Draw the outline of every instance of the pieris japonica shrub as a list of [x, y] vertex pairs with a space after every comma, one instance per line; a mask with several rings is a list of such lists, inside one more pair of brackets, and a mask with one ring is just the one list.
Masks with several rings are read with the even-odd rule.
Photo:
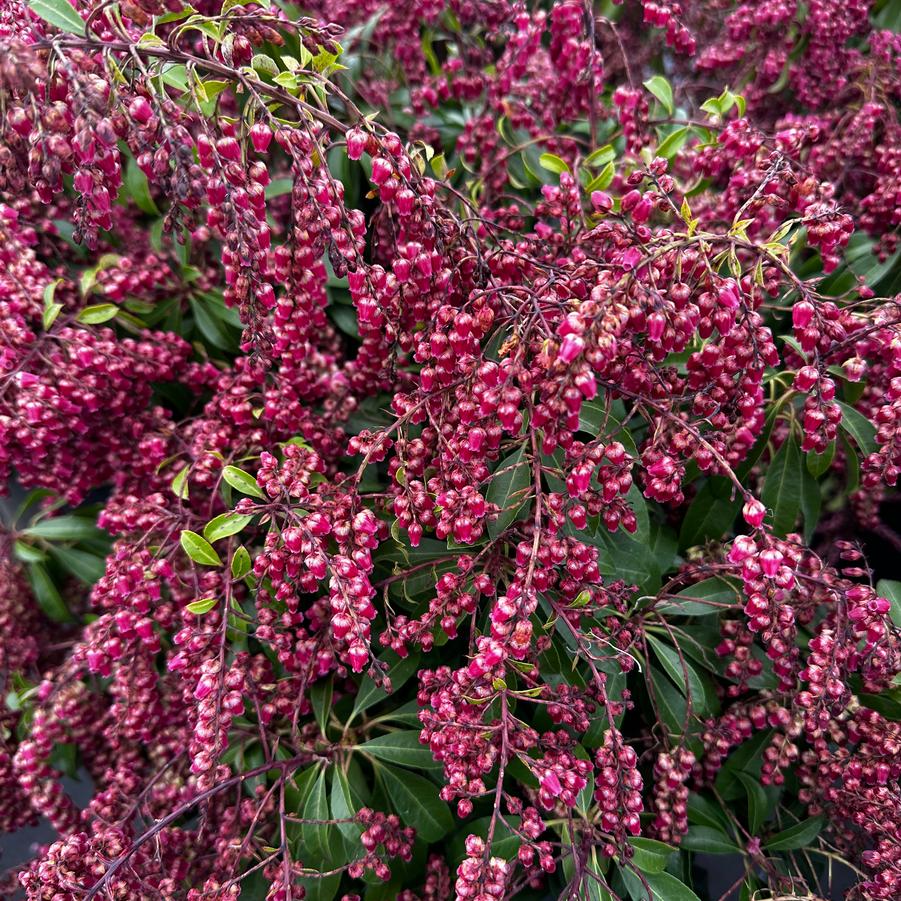
[[[733, 899], [838, 898], [838, 873], [854, 899], [901, 898], [901, 585], [867, 560], [868, 543], [901, 548], [891, 517], [901, 458], [901, 150], [898, 5], [864, 0], [519, 1], [515, 0], [193, 0], [1, 0], [0, 26], [0, 470], [22, 502], [0, 537], [0, 827], [10, 832], [44, 820], [56, 838], [4, 873], [8, 896], [44, 901], [561, 899], [683, 901], [712, 897], [693, 860], [723, 853]], [[84, 807], [67, 793], [73, 774], [90, 787]]]

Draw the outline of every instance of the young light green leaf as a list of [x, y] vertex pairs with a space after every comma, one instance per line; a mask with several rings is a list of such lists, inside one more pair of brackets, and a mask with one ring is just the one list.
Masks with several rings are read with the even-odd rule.
[[659, 74], [645, 81], [643, 83], [646, 88], [661, 104], [669, 115], [672, 115], [674, 111], [673, 89], [668, 80]]
[[499, 463], [486, 493], [487, 502], [495, 504], [501, 509], [496, 519], [489, 521], [487, 532], [494, 539], [507, 529], [518, 517], [526, 502], [525, 496], [531, 481], [530, 467], [525, 457], [525, 445]]
[[188, 529], [181, 532], [180, 544], [190, 559], [203, 565], [216, 566], [221, 565], [221, 560], [212, 546], [200, 535]]
[[77, 318], [78, 322], [89, 325], [101, 324], [114, 318], [119, 312], [119, 307], [114, 304], [106, 303], [87, 306], [78, 313]]
[[43, 292], [43, 303], [42, 324], [45, 331], [49, 330], [63, 308], [63, 305], [55, 301], [55, 294], [56, 288], [64, 281], [60, 277], [48, 283]]
[[543, 153], [539, 158], [539, 165], [546, 170], [559, 174], [570, 171], [569, 165], [560, 157], [550, 153]]
[[231, 574], [234, 579], [239, 579], [243, 578], [251, 571], [252, 565], [250, 556], [246, 548], [242, 545], [237, 548], [232, 556], [231, 567]]
[[86, 36], [86, 27], [84, 21], [68, 0], [28, 0], [28, 6], [42, 19], [66, 33], [82, 36]]
[[616, 152], [614, 148], [610, 143], [596, 149], [586, 157], [584, 161], [585, 165], [595, 168], [600, 168], [605, 166], [616, 158]]
[[223, 468], [222, 474], [224, 479], [230, 486], [243, 494], [265, 500], [266, 497], [255, 478], [239, 468], [230, 465]]
[[676, 129], [668, 134], [659, 144], [656, 151], [656, 155], [665, 159], [670, 159], [676, 155], [686, 143], [691, 133], [691, 127], [685, 126]]
[[218, 516], [206, 524], [203, 531], [204, 537], [211, 543], [226, 537], [239, 533], [252, 519], [252, 515], [229, 512]]
[[188, 475], [189, 467], [185, 466], [173, 479], [170, 486], [174, 494], [181, 499], [189, 499], [189, 494]]
[[202, 615], [210, 611], [217, 605], [218, 600], [215, 596], [194, 601], [186, 605], [186, 609], [191, 613], [195, 615]]

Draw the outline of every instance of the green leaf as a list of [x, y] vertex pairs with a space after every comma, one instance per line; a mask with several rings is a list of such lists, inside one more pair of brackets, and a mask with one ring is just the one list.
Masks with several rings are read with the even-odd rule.
[[221, 560], [212, 546], [200, 535], [188, 529], [181, 532], [180, 544], [190, 559], [203, 565], [216, 566], [221, 565]]
[[[692, 890], [676, 877], [667, 872], [661, 872], [654, 874], [646, 874], [645, 879], [651, 891], [651, 901], [701, 901]], [[620, 867], [619, 871], [633, 899], [648, 899], [647, 891], [639, 878], [633, 871]]]
[[410, 771], [400, 770], [385, 764], [380, 764], [376, 771], [382, 782], [389, 802], [405, 824], [416, 829], [418, 836], [427, 842], [435, 842], [439, 840], [454, 828], [454, 822], [447, 804], [439, 799], [438, 794], [439, 789], [434, 783]]
[[496, 519], [489, 521], [487, 528], [490, 537], [495, 538], [502, 533], [517, 519], [525, 504], [525, 494], [531, 483], [530, 467], [525, 457], [525, 444], [499, 463], [488, 487], [485, 501], [498, 505], [500, 511]]
[[148, 214], [158, 216], [160, 212], [150, 193], [148, 180], [146, 175], [133, 158], [129, 159], [125, 173], [124, 184], [128, 194], [140, 210]]
[[594, 168], [601, 168], [613, 161], [616, 157], [616, 152], [612, 144], [608, 144], [596, 149], [585, 158], [584, 164]]
[[230, 465], [225, 467], [222, 472], [223, 478], [230, 486], [243, 494], [261, 499], [266, 500], [266, 497], [255, 478], [239, 468]]
[[708, 692], [701, 675], [684, 653], [681, 660], [676, 649], [660, 641], [652, 635], [647, 634], [647, 640], [667, 673], [679, 689], [691, 700], [694, 714], [704, 715], [710, 711], [712, 698], [708, 697]]
[[41, 18], [64, 32], [81, 36], [86, 36], [86, 29], [85, 22], [70, 3], [66, 0], [28, 0], [28, 6]]
[[218, 600], [215, 596], [194, 601], [186, 605], [186, 609], [191, 613], [195, 615], [203, 615], [211, 610], [217, 605]]
[[81, 541], [97, 538], [101, 534], [94, 521], [83, 516], [69, 515], [62, 515], [37, 522], [24, 531], [23, 534], [32, 537], [39, 537], [49, 541]]
[[79, 549], [55, 545], [51, 545], [50, 549], [51, 553], [67, 571], [87, 585], [92, 585], [104, 575], [105, 569], [105, 562], [103, 558]]
[[802, 821], [776, 834], [764, 843], [763, 847], [769, 851], [782, 851], [793, 850], [810, 846], [815, 840], [821, 831], [825, 821], [824, 816], [817, 816]]
[[660, 613], [687, 616], [717, 613], [722, 611], [722, 605], [734, 605], [742, 600], [738, 585], [734, 580], [721, 577], [713, 577], [682, 589], [669, 597], [668, 601], [656, 605], [655, 610]]
[[331, 709], [333, 693], [333, 683], [331, 677], [317, 681], [310, 689], [309, 696], [315, 719], [324, 736]]
[[559, 174], [570, 171], [569, 165], [560, 157], [550, 153], [542, 153], [539, 159], [539, 165], [546, 170]]
[[691, 128], [688, 126], [683, 126], [671, 132], [659, 143], [655, 155], [666, 159], [670, 159], [676, 155], [686, 143], [691, 133]]
[[808, 451], [806, 455], [806, 466], [807, 470], [813, 477], [817, 479], [827, 472], [835, 456], [836, 442], [832, 440], [823, 453], [819, 454], [814, 451]]
[[441, 770], [443, 765], [434, 759], [429, 747], [419, 742], [419, 730], [393, 732], [370, 740], [360, 745], [356, 749], [380, 760], [418, 770]]
[[[330, 815], [326, 784], [326, 767], [321, 767], [312, 787], [303, 809], [303, 820], [330, 820]], [[329, 841], [330, 826], [319, 823], [306, 823], [302, 825], [301, 833], [303, 842], [307, 850], [323, 860], [328, 860], [331, 856], [331, 849]]]
[[757, 835], [766, 819], [769, 805], [766, 791], [758, 779], [742, 771], [737, 771], [735, 775], [745, 788], [748, 802], [748, 817], [749, 829], [752, 836]]
[[29, 577], [34, 594], [39, 606], [44, 614], [52, 621], [62, 623], [73, 622], [73, 618], [49, 574], [45, 568], [39, 563], [33, 563], [28, 566]]
[[646, 88], [661, 104], [669, 115], [672, 115], [674, 111], [673, 89], [668, 80], [659, 74], [645, 81], [643, 83]]
[[816, 479], [810, 474], [806, 468], [801, 469], [801, 511], [804, 523], [804, 535], [805, 541], [810, 542], [816, 527], [818, 523], [822, 499], [820, 486]]
[[[353, 797], [351, 786], [345, 773], [339, 766], [332, 767], [333, 773], [330, 800], [331, 816], [336, 819], [346, 819], [353, 818], [361, 805], [357, 803]], [[352, 852], [356, 853], [359, 846], [359, 840], [362, 833], [362, 827], [355, 823], [338, 823], [337, 828], [344, 838]]]
[[651, 874], [663, 872], [670, 857], [677, 849], [660, 841], [641, 837], [631, 837], [627, 840], [634, 850], [632, 861], [642, 872]]
[[680, 843], [680, 848], [693, 851], [710, 854], [731, 854], [740, 853], [740, 850], [731, 838], [723, 832], [713, 827], [698, 825], [692, 825]]
[[729, 821], [722, 808], [707, 797], [696, 792], [691, 792], [688, 799], [688, 818], [690, 823], [706, 826], [722, 832], [729, 827]]
[[189, 467], [185, 466], [173, 479], [170, 485], [171, 489], [176, 496], [185, 500], [189, 498], [189, 491], [188, 478]]
[[890, 602], [890, 607], [889, 616], [896, 627], [901, 628], [901, 582], [892, 580], [887, 580], [883, 579], [878, 582], [876, 587], [879, 595]]
[[793, 530], [801, 510], [802, 480], [805, 470], [799, 446], [795, 437], [791, 435], [785, 439], [768, 468], [761, 500], [765, 506], [773, 511], [772, 518], [773, 529], [777, 535], [782, 536]]
[[593, 178], [589, 182], [586, 186], [585, 192], [590, 193], [596, 190], [605, 190], [612, 183], [615, 173], [615, 166], [613, 161], [607, 163], [601, 171]]
[[[391, 683], [392, 691], [397, 691], [417, 670], [419, 662], [419, 655], [415, 653], [401, 659], [394, 651], [386, 651], [379, 659], [384, 663], [388, 664], [388, 677]], [[367, 709], [388, 696], [384, 689], [377, 686], [371, 677], [365, 676], [361, 682], [348, 723], [359, 713]]]
[[63, 308], [63, 305], [55, 301], [55, 292], [57, 288], [65, 280], [58, 278], [48, 283], [43, 292], [43, 303], [42, 324], [45, 331], [49, 330]]
[[91, 325], [100, 324], [108, 321], [114, 318], [119, 312], [119, 307], [114, 304], [105, 303], [88, 306], [81, 310], [76, 317], [79, 323]]
[[849, 405], [838, 400], [837, 402], [842, 411], [841, 428], [852, 437], [863, 454], [868, 455], [876, 452], [878, 448], [876, 441], [876, 429], [873, 425], [865, 416]]
[[252, 515], [229, 512], [218, 516], [206, 524], [203, 531], [204, 537], [211, 543], [226, 537], [239, 533], [252, 519]]
[[14, 544], [14, 553], [17, 559], [26, 563], [40, 563], [46, 561], [47, 557], [46, 553], [42, 550], [18, 539]]
[[708, 480], [698, 493], [686, 512], [682, 524], [679, 539], [679, 546], [683, 549], [701, 544], [708, 539], [721, 539], [729, 532], [742, 504], [741, 498], [731, 498], [731, 486], [725, 478], [715, 477]]
[[250, 556], [246, 548], [243, 545], [238, 547], [232, 555], [231, 568], [231, 574], [234, 579], [241, 579], [251, 571], [252, 565]]

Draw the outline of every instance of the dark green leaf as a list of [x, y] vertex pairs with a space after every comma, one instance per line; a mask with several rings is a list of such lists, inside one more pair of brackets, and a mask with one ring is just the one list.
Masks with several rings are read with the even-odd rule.
[[[361, 805], [356, 803], [353, 797], [351, 787], [346, 775], [340, 767], [336, 766], [333, 769], [330, 803], [332, 817], [336, 819], [349, 819], [354, 817]], [[352, 853], [356, 854], [362, 829], [358, 824], [351, 822], [346, 823], [338, 823], [337, 827], [348, 844]]]
[[872, 423], [862, 414], [849, 405], [840, 401], [836, 401], [842, 411], [841, 428], [852, 437], [862, 453], [866, 455], [877, 452], [878, 447], [876, 441], [876, 430]]
[[402, 766], [410, 767], [417, 770], [442, 770], [442, 764], [434, 759], [428, 746], [419, 742], [419, 731], [397, 731], [370, 740], [358, 746], [358, 750], [378, 759]]
[[82, 516], [66, 515], [41, 520], [26, 529], [23, 534], [33, 537], [39, 537], [49, 541], [81, 541], [97, 537], [100, 533], [94, 521]]
[[53, 555], [65, 569], [85, 584], [92, 585], [102, 577], [105, 571], [105, 562], [103, 558], [79, 549], [55, 545], [51, 545], [50, 550]]
[[432, 782], [410, 771], [396, 769], [386, 764], [380, 764], [377, 770], [389, 801], [404, 823], [416, 829], [418, 836], [427, 842], [436, 842], [453, 829], [454, 822], [447, 804], [438, 798], [438, 787]]
[[151, 215], [159, 215], [160, 213], [150, 193], [148, 180], [146, 175], [137, 164], [134, 159], [129, 159], [126, 169], [124, 184], [129, 195], [141, 211]]
[[693, 712], [700, 715], [704, 715], [710, 712], [712, 699], [708, 697], [708, 691], [704, 679], [684, 653], [681, 660], [676, 649], [660, 641], [651, 635], [647, 635], [647, 640], [667, 673], [676, 685], [686, 696], [690, 696]]
[[879, 595], [889, 601], [890, 605], [890, 609], [889, 614], [896, 627], [901, 628], [901, 582], [892, 580], [887, 580], [883, 579], [878, 582], [876, 587]]
[[496, 519], [489, 521], [487, 529], [490, 536], [495, 538], [507, 529], [517, 518], [525, 505], [525, 495], [531, 483], [531, 474], [528, 462], [525, 458], [525, 444], [521, 448], [499, 463], [486, 493], [486, 501], [497, 505], [501, 509]]
[[783, 536], [794, 529], [801, 509], [802, 480], [805, 470], [799, 446], [794, 436], [790, 435], [783, 443], [768, 468], [761, 500], [765, 506], [772, 511], [772, 524], [776, 535]]
[[[330, 820], [330, 815], [326, 784], [326, 767], [321, 767], [308, 795], [303, 811], [303, 820]], [[317, 858], [324, 861], [329, 859], [331, 850], [329, 840], [330, 826], [320, 823], [304, 822], [301, 831], [302, 838], [305, 848]]]
[[706, 615], [723, 611], [724, 605], [733, 606], [741, 601], [740, 589], [735, 581], [722, 577], [713, 577], [682, 589], [669, 597], [667, 601], [656, 605], [655, 610], [663, 614], [690, 616]]
[[309, 692], [311, 705], [313, 709], [314, 716], [322, 734], [324, 735], [330, 714], [333, 694], [333, 685], [331, 677], [315, 682]]
[[768, 798], [764, 788], [757, 778], [739, 770], [735, 775], [745, 788], [748, 802], [748, 816], [749, 830], [752, 836], [757, 835], [766, 819], [768, 811]]
[[777, 833], [764, 843], [763, 847], [769, 851], [780, 851], [793, 850], [811, 846], [821, 831], [825, 821], [823, 816], [817, 816], [802, 821], [782, 831]]
[[72, 622], [73, 618], [63, 600], [53, 581], [45, 568], [39, 563], [33, 563], [28, 566], [29, 577], [35, 597], [43, 613], [54, 622]]
[[685, 514], [679, 537], [679, 545], [682, 549], [701, 544], [709, 538], [720, 539], [730, 530], [743, 502], [739, 498], [731, 499], [731, 489], [726, 478], [710, 478], [693, 500]]
[[652, 874], [661, 872], [665, 869], [667, 862], [672, 854], [676, 852], [675, 848], [662, 842], [652, 839], [640, 837], [632, 837], [627, 840], [634, 850], [632, 861], [642, 872]]
[[835, 441], [831, 441], [827, 448], [822, 454], [811, 451], [807, 452], [806, 457], [806, 466], [809, 473], [815, 478], [820, 478], [829, 468], [834, 458], [836, 446]]
[[[700, 901], [697, 895], [679, 879], [667, 872], [661, 872], [654, 874], [645, 874], [645, 879], [651, 891], [651, 901]], [[648, 893], [638, 876], [632, 871], [621, 867], [619, 871], [633, 899], [648, 899]]]
[[[419, 662], [419, 655], [415, 653], [401, 659], [394, 651], [387, 651], [380, 657], [381, 661], [388, 664], [388, 675], [391, 685], [392, 691], [396, 691], [416, 672]], [[359, 713], [367, 709], [388, 696], [387, 692], [375, 684], [371, 677], [367, 676], [362, 680], [356, 697], [354, 707], [349, 722]]]
[[692, 825], [680, 844], [680, 848], [693, 851], [710, 854], [729, 854], [740, 853], [740, 849], [728, 835], [720, 830], [709, 826], [697, 825]]

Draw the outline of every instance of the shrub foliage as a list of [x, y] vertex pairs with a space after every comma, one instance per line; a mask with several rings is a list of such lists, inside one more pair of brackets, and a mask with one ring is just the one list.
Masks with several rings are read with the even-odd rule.
[[[888, 0], [519, 1], [509, 0], [193, 0], [2, 0], [0, 25], [0, 471], [24, 499], [0, 538], [0, 827], [12, 831], [46, 817], [58, 836], [3, 878], [31, 900], [257, 899], [698, 901], [708, 890], [691, 868], [694, 854], [734, 855], [733, 899], [831, 897], [835, 873], [850, 874], [854, 899], [897, 899], [901, 893], [901, 584], [865, 561], [868, 541], [901, 547], [890, 518], [901, 458], [901, 169], [898, 5]], [[77, 774], [91, 786], [83, 809], [68, 796], [63, 778]]]

